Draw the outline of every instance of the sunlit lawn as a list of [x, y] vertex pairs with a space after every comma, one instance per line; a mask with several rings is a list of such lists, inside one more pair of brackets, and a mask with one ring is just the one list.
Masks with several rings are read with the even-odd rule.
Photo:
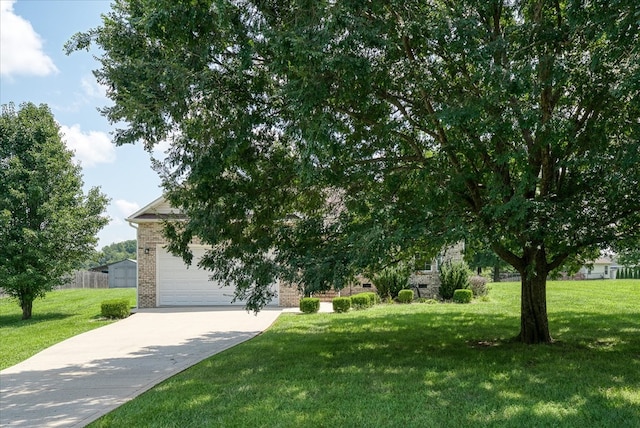
[[121, 289], [81, 289], [53, 291], [47, 294], [44, 299], [34, 300], [32, 318], [28, 320], [21, 320], [22, 312], [16, 300], [5, 298], [0, 299], [0, 369], [7, 368], [24, 360], [49, 346], [76, 335], [112, 322], [100, 318], [102, 301], [117, 298], [127, 298], [132, 306], [135, 307], [135, 289]]
[[640, 427], [640, 281], [634, 280], [609, 281], [555, 282], [548, 284], [548, 305], [554, 345], [525, 346], [507, 340], [517, 333], [519, 324], [519, 284], [494, 284], [489, 299], [468, 305], [448, 304], [381, 305], [368, 310], [344, 314], [284, 315], [264, 334], [213, 357], [172, 378], [95, 422], [94, 426], [223, 427], [453, 427], [484, 426], [521, 427]]

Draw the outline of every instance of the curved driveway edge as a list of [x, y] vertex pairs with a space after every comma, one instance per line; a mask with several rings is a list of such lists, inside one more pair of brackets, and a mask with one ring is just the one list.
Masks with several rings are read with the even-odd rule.
[[199, 308], [165, 308], [141, 310], [125, 319], [73, 337], [53, 346], [18, 364], [0, 372], [0, 427], [82, 427], [177, 373], [215, 354], [256, 336], [270, 326], [282, 312], [282, 308], [266, 308], [256, 315], [238, 307], [205, 307]]

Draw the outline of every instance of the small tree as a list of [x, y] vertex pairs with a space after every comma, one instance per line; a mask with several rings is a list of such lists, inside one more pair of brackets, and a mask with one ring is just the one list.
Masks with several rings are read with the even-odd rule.
[[381, 298], [396, 298], [399, 292], [407, 286], [410, 274], [410, 272], [406, 265], [399, 263], [399, 264], [385, 268], [373, 275], [372, 282], [375, 286], [378, 294]]
[[455, 290], [462, 289], [469, 289], [469, 280], [470, 272], [465, 262], [447, 262], [441, 267], [440, 274], [440, 281], [439, 294], [444, 299], [449, 299], [453, 298]]
[[79, 167], [72, 162], [72, 154], [65, 146], [59, 133], [59, 128], [47, 106], [27, 103], [16, 112], [13, 105], [3, 106], [0, 118], [0, 283], [5, 292], [18, 301], [22, 309], [22, 320], [31, 318], [33, 301], [63, 282], [65, 276], [87, 257], [96, 244], [96, 234], [109, 220], [102, 215], [109, 200], [94, 187], [85, 196]]

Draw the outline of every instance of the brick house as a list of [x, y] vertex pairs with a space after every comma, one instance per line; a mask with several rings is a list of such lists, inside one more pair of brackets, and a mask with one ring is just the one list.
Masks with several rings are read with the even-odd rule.
[[[160, 197], [125, 219], [137, 230], [137, 300], [139, 308], [150, 308], [162, 306], [185, 306], [244, 305], [245, 301], [237, 301], [232, 303], [233, 287], [215, 283], [210, 280], [208, 271], [197, 268], [197, 261], [204, 255], [207, 247], [196, 241], [190, 247], [194, 256], [192, 266], [187, 266], [180, 257], [175, 257], [165, 249], [167, 243], [162, 231], [162, 222], [168, 219], [179, 220], [185, 216], [177, 209], [171, 206], [164, 197]], [[422, 297], [435, 297], [439, 284], [438, 274], [438, 262], [434, 260], [427, 263], [410, 278], [410, 284], [414, 285]], [[270, 305], [289, 307], [298, 306], [301, 295], [296, 288], [276, 282], [273, 286], [278, 295]], [[375, 287], [365, 278], [361, 278], [359, 282], [338, 292], [333, 291], [316, 295], [326, 302], [338, 295], [347, 296], [364, 291], [375, 291]], [[461, 246], [457, 246], [443, 254], [444, 259], [461, 259]]]

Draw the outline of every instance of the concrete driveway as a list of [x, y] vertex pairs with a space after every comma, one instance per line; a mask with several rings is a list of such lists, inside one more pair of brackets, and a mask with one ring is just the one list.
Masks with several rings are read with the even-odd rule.
[[[142, 310], [125, 319], [74, 337], [53, 346], [21, 363], [0, 372], [0, 427], [82, 427], [164, 380], [210, 356], [251, 338], [268, 328], [282, 312], [282, 308], [268, 308], [255, 315], [237, 307], [209, 307], [205, 308], [154, 309]], [[12, 352], [3, 348], [1, 352]]]

